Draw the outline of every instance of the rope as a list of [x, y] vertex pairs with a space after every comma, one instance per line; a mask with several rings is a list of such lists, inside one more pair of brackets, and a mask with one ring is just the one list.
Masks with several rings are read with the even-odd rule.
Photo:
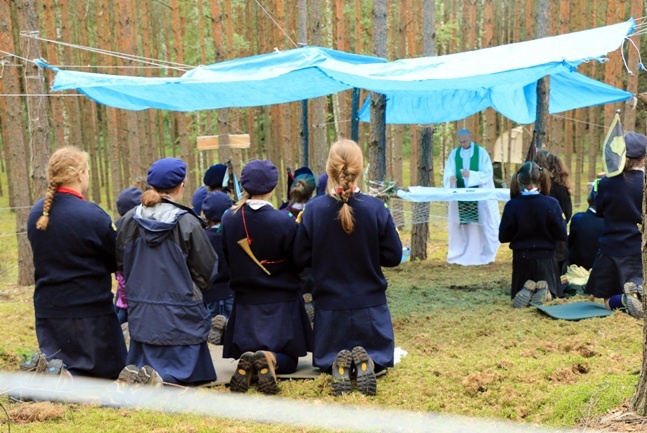
[[18, 93], [20, 94], [0, 94], [0, 97], [23, 97], [21, 96], [30, 97], [83, 97], [86, 95], [80, 94], [25, 94], [27, 93], [23, 94]]
[[272, 21], [281, 31], [286, 37], [295, 47], [295, 48], [299, 48], [299, 45], [293, 40], [290, 37], [287, 33], [280, 25], [272, 16], [261, 4], [259, 0], [255, 0], [256, 3], [262, 10]]
[[50, 43], [58, 44], [60, 45], [106, 55], [127, 60], [136, 61], [146, 64], [160, 66], [181, 71], [185, 71], [194, 67], [192, 66], [175, 62], [167, 61], [163, 61], [156, 59], [126, 54], [108, 50], [101, 49], [75, 44], [52, 40], [44, 38], [34, 35], [21, 33], [21, 36], [24, 37]]

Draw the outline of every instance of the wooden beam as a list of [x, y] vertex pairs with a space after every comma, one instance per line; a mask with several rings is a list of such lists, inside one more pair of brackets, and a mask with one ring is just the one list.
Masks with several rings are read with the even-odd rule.
[[197, 144], [198, 150], [208, 150], [217, 149], [221, 147], [238, 148], [250, 148], [250, 138], [249, 134], [220, 134], [222, 135], [206, 136], [197, 136]]

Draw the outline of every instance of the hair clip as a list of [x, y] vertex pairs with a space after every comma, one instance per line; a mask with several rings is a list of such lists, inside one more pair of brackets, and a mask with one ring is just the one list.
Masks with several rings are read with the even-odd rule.
[[49, 216], [49, 212], [43, 211], [42, 215], [45, 216]]

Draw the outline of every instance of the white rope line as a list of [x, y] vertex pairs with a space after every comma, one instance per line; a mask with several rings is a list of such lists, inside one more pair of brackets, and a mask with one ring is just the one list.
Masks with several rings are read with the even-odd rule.
[[0, 97], [23, 97], [21, 96], [28, 97], [85, 97], [85, 95], [81, 94], [29, 94], [25, 93], [13, 94], [6, 94], [0, 93]]
[[561, 115], [557, 114], [552, 114], [551, 116], [559, 118], [561, 118], [572, 121], [576, 123], [582, 123], [587, 125], [594, 126], [602, 128], [605, 128], [605, 126], [600, 124], [585, 121], [574, 118]]
[[[347, 403], [332, 403], [256, 395], [238, 394], [201, 388], [195, 389], [178, 386], [158, 388], [142, 386], [136, 388], [128, 385], [120, 385], [110, 381], [86, 378], [78, 376], [67, 380], [63, 377], [45, 374], [24, 374], [2, 372], [0, 376], [0, 392], [20, 400], [62, 401], [70, 403], [80, 403], [122, 408], [138, 408], [167, 413], [190, 414], [254, 422], [289, 425], [316, 430], [322, 429], [340, 431], [371, 432], [400, 432], [404, 431], [456, 433], [541, 433], [556, 432], [554, 428], [543, 427], [527, 423], [516, 423], [508, 421], [425, 412], [406, 411], [376, 406], [352, 406]], [[581, 431], [570, 429], [559, 429], [563, 433]], [[591, 433], [596, 431], [587, 429]]]
[[193, 66], [170, 61], [166, 61], [123, 53], [80, 45], [47, 39], [31, 34], [25, 34], [21, 33], [21, 36], [28, 38], [69, 47], [88, 51], [106, 55], [127, 60], [136, 61], [146, 64], [160, 66], [176, 70], [185, 71], [194, 67]]
[[0, 53], [19, 59], [25, 62], [34, 63], [35, 63], [34, 61], [20, 56], [16, 54], [12, 53], [2, 50], [0, 50]]
[[256, 3], [262, 10], [272, 21], [281, 31], [286, 37], [295, 47], [295, 48], [299, 48], [299, 45], [295, 43], [295, 42], [280, 25], [267, 10], [263, 7], [259, 1], [260, 0], [255, 0]]

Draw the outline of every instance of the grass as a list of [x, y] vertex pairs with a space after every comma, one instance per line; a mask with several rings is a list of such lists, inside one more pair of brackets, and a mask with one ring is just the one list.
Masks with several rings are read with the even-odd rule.
[[[533, 309], [512, 310], [509, 295], [511, 255], [506, 245], [501, 247], [495, 264], [477, 267], [463, 267], [444, 263], [446, 238], [444, 222], [432, 222], [430, 228], [429, 261], [405, 264], [385, 271], [389, 282], [388, 297], [398, 346], [409, 353], [385, 377], [378, 380], [378, 395], [372, 399], [356, 393], [336, 398], [330, 395], [330, 376], [323, 375], [312, 381], [281, 381], [281, 396], [316, 403], [336, 403], [349, 406], [403, 409], [422, 412], [438, 412], [564, 427], [586, 425], [630, 399], [636, 387], [641, 360], [642, 341], [641, 324], [624, 313], [616, 313], [606, 318], [572, 322], [553, 320]], [[0, 402], [12, 418], [11, 432], [43, 432], [94, 431], [143, 433], [220, 431], [235, 432], [297, 432], [314, 430], [184, 414], [168, 414], [139, 410], [105, 408], [89, 405], [50, 403], [9, 403], [6, 397], [0, 397]], [[0, 256], [2, 267], [0, 277], [0, 365], [4, 371], [16, 371], [19, 358], [36, 347], [32, 299], [33, 287], [16, 287], [16, 236], [7, 235]], [[15, 234], [13, 215], [5, 208], [0, 208], [0, 233]], [[228, 393], [221, 385], [207, 392]], [[408, 231], [406, 227], [402, 237], [407, 243]], [[7, 422], [0, 410], [0, 423]]]

